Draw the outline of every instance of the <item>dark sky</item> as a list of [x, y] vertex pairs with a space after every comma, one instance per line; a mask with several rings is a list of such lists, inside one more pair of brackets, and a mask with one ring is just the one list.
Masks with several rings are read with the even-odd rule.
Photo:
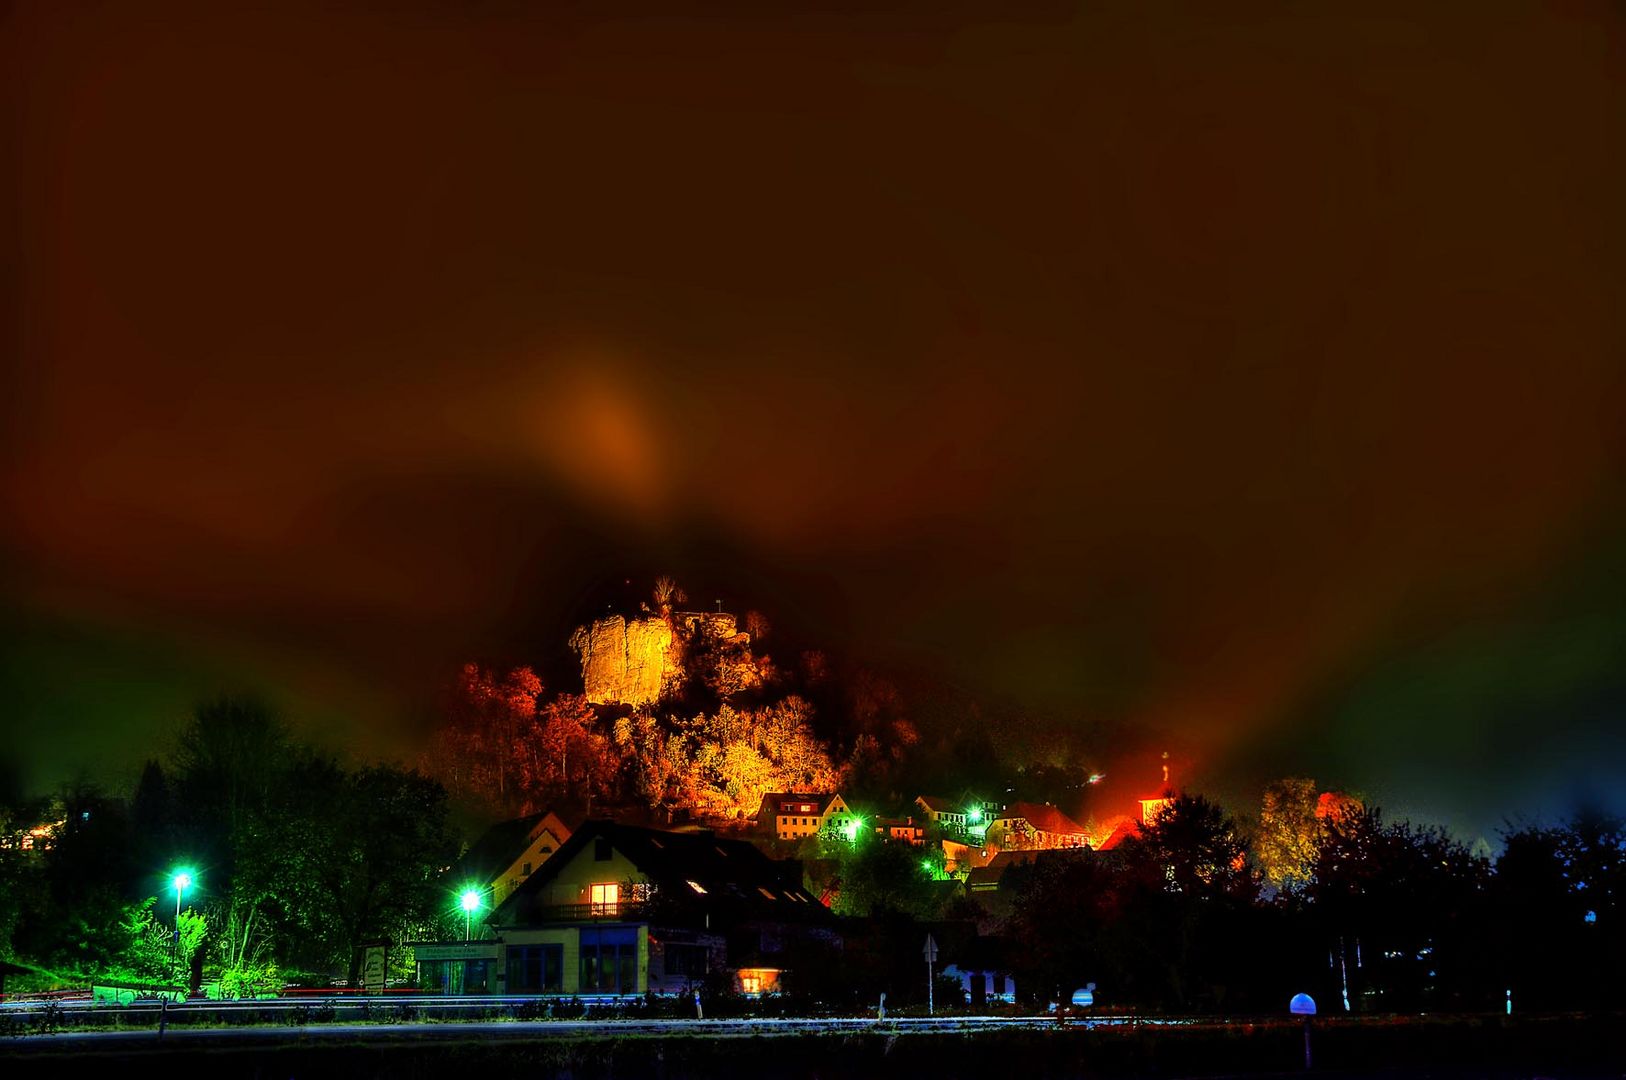
[[20, 2], [0, 13], [11, 224], [0, 547], [5, 600], [0, 705], [11, 754], [33, 786], [129, 768], [203, 693], [262, 688], [326, 738], [370, 752], [412, 754], [435, 688], [464, 657], [556, 662], [564, 633], [606, 583], [670, 569], [708, 599], [766, 610], [787, 633], [1092, 732], [1133, 731], [1174, 748], [1197, 786], [1252, 795], [1261, 777], [1303, 771], [1416, 814], [1479, 829], [1626, 784], [1626, 199], [1626, 13], [1616, 4], [1301, 5], [919, 4], [914, 13], [784, 16], [783, 5], [728, 5], [688, 18], [599, 4], [267, 5]]

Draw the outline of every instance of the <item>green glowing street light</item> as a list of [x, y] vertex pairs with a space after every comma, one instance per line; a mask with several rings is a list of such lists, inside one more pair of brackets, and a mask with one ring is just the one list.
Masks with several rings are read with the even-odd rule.
[[174, 889], [176, 897], [175, 918], [175, 923], [172, 941], [172, 963], [177, 957], [180, 938], [180, 920], [182, 895], [188, 889], [192, 887], [194, 880], [194, 872], [189, 868], [179, 868], [171, 875], [171, 885]]
[[478, 891], [470, 889], [463, 892], [460, 898], [460, 905], [465, 912], [466, 920], [466, 927], [465, 942], [471, 940], [472, 934], [472, 915], [481, 905], [481, 897]]
[[171, 879], [171, 884], [176, 894], [176, 924], [178, 933], [182, 894], [194, 884], [194, 872], [188, 868], [182, 868], [174, 872]]
[[982, 812], [980, 807], [973, 806], [967, 810], [967, 819], [969, 823], [974, 824], [979, 823], [982, 818]]
[[854, 818], [842, 827], [842, 831], [847, 841], [851, 843], [856, 841], [862, 822], [861, 818]]

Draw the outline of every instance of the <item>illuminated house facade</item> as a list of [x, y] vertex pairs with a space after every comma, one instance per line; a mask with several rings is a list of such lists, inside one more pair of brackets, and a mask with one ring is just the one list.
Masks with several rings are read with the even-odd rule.
[[453, 878], [460, 888], [466, 885], [482, 891], [484, 904], [488, 909], [498, 906], [525, 880], [545, 863], [571, 837], [571, 829], [553, 811], [545, 811], [493, 825], [471, 847], [453, 871]]
[[923, 846], [925, 842], [925, 826], [911, 817], [897, 818], [878, 817], [873, 820], [872, 826], [874, 834], [885, 841], [906, 843], [912, 846]]
[[1141, 824], [1148, 825], [1154, 824], [1174, 801], [1174, 795], [1168, 791], [1157, 796], [1138, 800], [1141, 810]]
[[914, 804], [920, 811], [924, 818], [946, 830], [963, 833], [969, 824], [966, 809], [943, 797], [931, 795], [921, 795], [915, 799]]
[[858, 815], [848, 806], [839, 793], [769, 793], [764, 795], [757, 817], [758, 828], [763, 835], [782, 840], [798, 840], [828, 832], [842, 836], [859, 821]]
[[1016, 802], [998, 812], [988, 826], [986, 837], [989, 846], [1001, 849], [1040, 850], [1088, 846], [1089, 833], [1053, 805]]
[[[839, 948], [833, 917], [802, 885], [800, 863], [772, 860], [749, 842], [720, 838], [709, 832], [671, 832], [590, 820], [494, 910], [487, 922], [489, 956], [468, 957], [465, 963], [490, 965], [463, 975], [465, 993], [612, 995], [683, 992], [709, 977], [728, 973], [743, 993], [771, 992], [803, 948]], [[437, 949], [453, 954], [444, 962], [456, 964], [455, 946], [441, 945], [419, 950], [421, 986], [427, 989], [447, 985]]]
[[940, 843], [944, 854], [944, 871], [951, 875], [962, 876], [973, 870], [987, 865], [997, 852], [992, 852], [983, 844], [963, 843], [944, 838]]

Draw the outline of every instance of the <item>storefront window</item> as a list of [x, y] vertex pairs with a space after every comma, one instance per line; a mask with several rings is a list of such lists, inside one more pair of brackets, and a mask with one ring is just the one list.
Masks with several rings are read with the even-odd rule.
[[555, 993], [563, 991], [563, 946], [556, 944], [512, 947], [507, 950], [507, 990], [512, 993]]

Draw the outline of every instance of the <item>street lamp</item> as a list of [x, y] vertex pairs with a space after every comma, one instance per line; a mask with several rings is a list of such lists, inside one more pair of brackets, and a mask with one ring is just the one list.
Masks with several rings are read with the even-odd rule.
[[181, 868], [174, 872], [171, 879], [171, 884], [175, 891], [176, 899], [174, 930], [172, 940], [172, 963], [177, 959], [180, 940], [180, 926], [181, 902], [183, 893], [193, 885], [193, 871], [189, 868]]
[[481, 898], [478, 891], [471, 889], [466, 891], [461, 895], [460, 904], [465, 913], [466, 919], [466, 927], [465, 942], [471, 940], [472, 934], [472, 913], [481, 906]]

